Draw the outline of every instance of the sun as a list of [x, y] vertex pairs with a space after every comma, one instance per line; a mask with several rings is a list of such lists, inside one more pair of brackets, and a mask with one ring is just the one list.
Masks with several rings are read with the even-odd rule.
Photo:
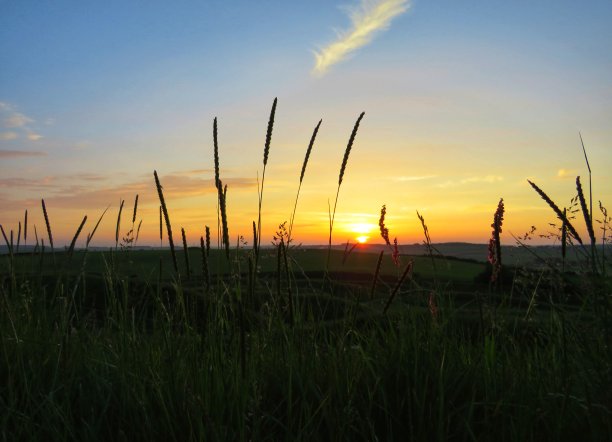
[[353, 223], [348, 226], [348, 230], [358, 235], [355, 238], [356, 241], [361, 244], [365, 244], [370, 237], [369, 233], [375, 228], [375, 225], [370, 223], [364, 222], [356, 222], [358, 223]]

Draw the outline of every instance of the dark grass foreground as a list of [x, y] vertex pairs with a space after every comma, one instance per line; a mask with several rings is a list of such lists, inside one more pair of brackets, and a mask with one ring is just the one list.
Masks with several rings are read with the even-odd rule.
[[[494, 299], [480, 304], [455, 304], [452, 291], [438, 288], [435, 306], [427, 305], [425, 283], [409, 282], [402, 288], [387, 315], [381, 313], [390, 289], [380, 285], [373, 300], [369, 298], [369, 280], [362, 291], [358, 285], [339, 285], [320, 292], [322, 279], [293, 284], [293, 327], [288, 319], [286, 282], [261, 277], [261, 287], [252, 297], [239, 280], [215, 277], [208, 292], [199, 279], [164, 281], [155, 273], [127, 276], [115, 268], [118, 261], [111, 252], [106, 255], [107, 269], [95, 278], [65, 272], [4, 274], [2, 282], [0, 385], [0, 433], [2, 440], [518, 440], [610, 440], [612, 433], [612, 368], [608, 322], [590, 300], [569, 307], [547, 302], [546, 308], [529, 305], [530, 313]], [[607, 289], [584, 284], [585, 296]]]

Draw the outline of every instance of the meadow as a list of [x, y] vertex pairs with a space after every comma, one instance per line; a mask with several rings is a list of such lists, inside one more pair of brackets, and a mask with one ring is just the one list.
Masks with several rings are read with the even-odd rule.
[[[275, 99], [268, 124], [259, 194], [259, 220], [254, 220], [252, 240], [230, 240], [225, 203], [227, 193], [220, 176], [216, 120], [213, 128], [215, 177], [219, 224], [203, 232], [199, 248], [190, 247], [174, 238], [160, 180], [155, 171], [154, 180], [160, 200], [160, 235], [169, 247], [142, 251], [135, 247], [137, 231], [120, 232], [119, 213], [115, 248], [89, 250], [98, 224], [88, 234], [85, 248], [75, 248], [84, 220], [67, 249], [54, 248], [44, 202], [47, 235], [32, 248], [18, 253], [13, 233], [3, 232], [7, 250], [0, 265], [1, 289], [0, 435], [3, 440], [576, 440], [612, 440], [611, 280], [605, 245], [610, 234], [603, 230], [603, 240], [595, 239], [592, 203], [589, 209], [578, 179], [577, 200], [590, 240], [582, 240], [574, 226], [581, 219], [559, 209], [536, 184], [534, 198], [542, 198], [559, 216], [559, 258], [544, 257], [536, 268], [502, 264], [503, 200], [493, 212], [488, 262], [443, 257], [430, 240], [426, 222], [422, 219], [425, 255], [406, 255], [389, 237], [382, 210], [379, 224], [384, 247], [376, 250], [363, 246], [333, 247], [333, 227], [338, 197], [363, 113], [353, 127], [340, 169], [335, 202], [329, 213], [329, 246], [313, 249], [294, 245], [293, 218], [298, 207], [299, 187], [292, 217], [267, 248], [261, 245], [261, 209], [264, 202], [265, 173], [274, 123]], [[306, 153], [299, 181], [300, 189], [318, 129], [317, 124]], [[568, 251], [575, 251], [580, 260], [566, 261]], [[132, 227], [137, 219], [137, 198], [133, 208]], [[608, 228], [610, 220], [605, 212], [602, 227]]]

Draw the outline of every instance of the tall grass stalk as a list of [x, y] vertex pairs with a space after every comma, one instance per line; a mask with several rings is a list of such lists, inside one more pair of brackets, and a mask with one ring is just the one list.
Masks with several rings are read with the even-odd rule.
[[179, 274], [178, 266], [172, 233], [171, 225], [168, 212], [163, 194], [163, 189], [161, 185], [156, 171], [154, 171], [154, 177], [157, 190], [167, 230], [168, 240], [170, 248], [174, 269], [177, 275]]
[[544, 191], [531, 181], [527, 180], [532, 187], [540, 196], [553, 210], [557, 216], [561, 221], [565, 221], [568, 229], [571, 234], [581, 245], [583, 244], [582, 240], [574, 227], [566, 216], [564, 216], [560, 209]]
[[388, 298], [386, 303], [383, 309], [383, 315], [386, 314], [393, 300], [396, 296], [400, 289], [404, 281], [409, 275], [412, 271], [413, 267], [413, 260], [410, 260], [406, 266], [403, 273], [397, 282], [393, 290]]
[[293, 226], [300, 192], [306, 169], [313, 146], [322, 121], [322, 119], [320, 119], [313, 132], [308, 146], [306, 152], [304, 160], [302, 165], [296, 197], [292, 214], [291, 214], [288, 233], [287, 240], [287, 245], [290, 246], [292, 237]]
[[48, 235], [49, 242], [51, 249], [53, 261], [55, 265], [55, 257], [53, 240], [50, 223], [45, 203], [44, 199], [41, 199], [42, 208], [45, 222]]
[[261, 215], [263, 200], [263, 192], [264, 188], [266, 167], [268, 162], [269, 153], [273, 129], [277, 104], [277, 97], [275, 97], [270, 113], [267, 128], [263, 156], [263, 167], [261, 184], [258, 190], [258, 210], [257, 233], [257, 250], [255, 264], [255, 268], [257, 268], [260, 253], [261, 237]]
[[207, 293], [210, 291], [210, 274], [208, 262], [208, 250], [205, 244], [204, 237], [200, 237], [200, 244], [202, 264], [202, 279], [204, 284], [204, 288]]
[[27, 246], [27, 242], [28, 224], [28, 212], [29, 211], [25, 210], [24, 219], [24, 229], [23, 233], [24, 241], [24, 246]]
[[370, 291], [370, 299], [374, 298], [376, 288], [378, 280], [384, 252], [384, 250], [381, 250], [378, 256], [377, 262], [374, 274]]
[[78, 228], [73, 238], [69, 247], [68, 254], [69, 260], [72, 256], [75, 248], [76, 242], [87, 220], [87, 216], [85, 215]]
[[345, 150], [339, 174], [337, 190], [333, 210], [330, 215], [329, 224], [329, 233], [328, 250], [326, 268], [326, 273], [329, 274], [329, 268], [331, 255], [332, 237], [333, 228], [338, 199], [341, 186], [346, 169], [348, 160], [360, 123], [366, 112], [362, 112], [359, 116], [355, 123], [350, 137]]
[[[594, 230], [593, 226], [592, 213], [587, 207], [580, 179], [580, 176], [576, 176], [576, 185], [577, 193], [584, 219], [588, 234], [590, 239], [591, 245], [591, 261], [593, 272], [595, 273], [597, 268], [596, 261], [596, 242]], [[591, 208], [592, 211], [592, 205]]]
[[186, 270], [187, 279], [190, 279], [191, 272], [190, 269], [189, 250], [188, 249], [186, 236], [184, 228], [181, 227], [182, 240], [185, 260]]
[[160, 204], [159, 209], [159, 232], [160, 248], [164, 247], [163, 246], [163, 214], [162, 207]]
[[95, 225], [93, 231], [88, 234], [86, 242], [86, 249], [88, 248], [93, 237], [97, 230], [99, 225], [105, 214], [110, 207], [111, 206], [107, 206], [98, 219], [98, 220]]
[[16, 253], [20, 252], [19, 251], [20, 243], [21, 239], [22, 227], [21, 221], [19, 221], [18, 224], [17, 245], [16, 243]]
[[219, 196], [221, 191], [220, 174], [219, 156], [218, 145], [218, 136], [217, 117], [215, 117], [213, 123], [213, 153], [215, 181], [215, 187], [217, 190], [217, 234], [217, 248], [219, 249], [221, 246], [221, 241], [222, 235], [220, 214], [221, 200]]
[[221, 219], [222, 240], [222, 244], [224, 247], [226, 257], [228, 262], [230, 261], [230, 251], [229, 234], [228, 225], [226, 204], [227, 186], [223, 189], [223, 185], [221, 180], [219, 180], [218, 185], [218, 197], [220, 209]]
[[1, 231], [7, 247], [7, 249], [10, 253], [11, 251], [11, 244], [8, 238], [2, 225], [0, 225], [0, 229]]
[[115, 234], [116, 241], [115, 250], [117, 250], [119, 241], [120, 228], [121, 220], [121, 216], [123, 208], [125, 202], [122, 198], [120, 205], [117, 218], [116, 227], [116, 236]]

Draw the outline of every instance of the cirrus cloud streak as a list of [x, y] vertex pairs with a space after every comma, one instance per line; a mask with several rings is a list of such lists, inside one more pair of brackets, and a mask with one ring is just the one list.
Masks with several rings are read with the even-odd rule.
[[377, 33], [388, 28], [392, 20], [408, 10], [410, 5], [408, 0], [361, 0], [361, 6], [349, 11], [352, 26], [349, 30], [339, 34], [338, 39], [320, 50], [314, 52], [315, 64], [312, 73], [319, 76], [325, 74], [332, 65], [342, 61], [358, 49], [371, 42]]

